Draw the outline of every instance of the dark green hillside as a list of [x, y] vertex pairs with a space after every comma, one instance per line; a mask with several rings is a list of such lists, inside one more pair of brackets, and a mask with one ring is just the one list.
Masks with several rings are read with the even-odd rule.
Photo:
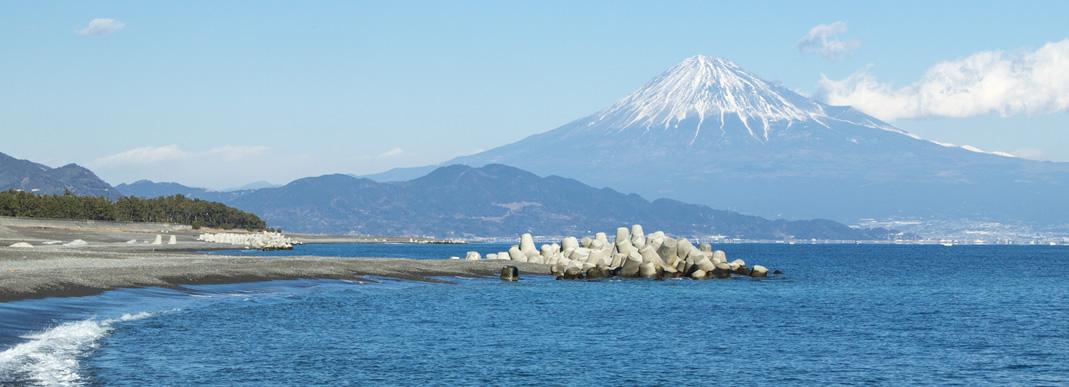
[[0, 193], [0, 216], [115, 221], [148, 222], [187, 224], [196, 228], [205, 227], [228, 229], [238, 228], [252, 230], [263, 230], [266, 226], [265, 222], [253, 214], [235, 209], [219, 203], [187, 198], [179, 195], [149, 199], [130, 197], [123, 197], [113, 202], [103, 197], [77, 196], [69, 192], [62, 195], [40, 195], [12, 190]]

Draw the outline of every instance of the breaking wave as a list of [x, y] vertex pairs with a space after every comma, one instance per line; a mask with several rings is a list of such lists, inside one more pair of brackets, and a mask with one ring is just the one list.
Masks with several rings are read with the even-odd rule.
[[44, 331], [23, 336], [27, 340], [0, 353], [0, 384], [33, 384], [66, 386], [81, 385], [85, 382], [79, 372], [81, 359], [98, 347], [99, 340], [112, 332], [116, 323], [143, 319], [153, 316], [150, 312], [125, 314], [117, 318], [100, 320], [91, 319], [64, 323]]

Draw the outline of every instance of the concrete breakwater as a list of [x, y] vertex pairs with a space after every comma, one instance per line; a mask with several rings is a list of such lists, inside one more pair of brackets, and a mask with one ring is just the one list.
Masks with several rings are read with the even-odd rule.
[[197, 240], [207, 242], [233, 245], [264, 250], [283, 250], [292, 249], [294, 245], [300, 243], [280, 233], [270, 232], [265, 231], [258, 233], [212, 233], [202, 234], [198, 236]]
[[[704, 279], [711, 278], [729, 278], [733, 276], [765, 277], [770, 273], [766, 267], [759, 265], [748, 266], [741, 258], [729, 261], [725, 251], [714, 250], [708, 242], [695, 246], [685, 238], [670, 238], [660, 231], [646, 235], [641, 225], [635, 225], [630, 228], [622, 227], [617, 229], [615, 239], [611, 242], [605, 233], [598, 233], [591, 237], [566, 237], [558, 243], [546, 244], [536, 247], [532, 234], [522, 234], [519, 245], [514, 245], [506, 252], [487, 254], [486, 260], [507, 260], [551, 265], [550, 272], [562, 279], [592, 279], [609, 277], [678, 278]], [[478, 252], [468, 252], [464, 260], [482, 260]]]

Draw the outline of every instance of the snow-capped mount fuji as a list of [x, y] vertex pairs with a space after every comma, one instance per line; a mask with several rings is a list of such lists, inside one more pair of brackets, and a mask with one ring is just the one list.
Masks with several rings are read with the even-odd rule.
[[626, 133], [635, 136], [685, 135], [691, 134], [688, 145], [693, 145], [704, 136], [715, 142], [769, 142], [775, 137], [784, 138], [798, 133], [782, 133], [797, 125], [815, 125], [826, 129], [837, 123], [846, 123], [903, 134], [907, 133], [881, 121], [849, 108], [829, 106], [812, 100], [782, 86], [764, 80], [727, 59], [698, 55], [686, 59], [606, 109], [572, 123], [568, 126], [587, 127], [576, 131], [607, 134]]
[[[543, 175], [557, 175], [652, 198], [664, 197], [772, 217], [803, 218], [825, 217], [850, 223], [864, 218], [906, 217], [923, 218], [965, 218], [1066, 225], [1069, 209], [1069, 163], [1040, 162], [985, 153], [970, 147], [952, 147], [920, 138], [852, 108], [822, 104], [760, 77], [725, 59], [697, 56], [687, 58], [609, 107], [555, 129], [506, 145], [438, 165], [461, 164], [476, 166], [496, 163], [514, 166]], [[370, 178], [385, 181], [407, 179], [427, 173], [434, 166], [390, 171]]]
[[621, 130], [625, 128], [638, 128], [646, 130], [678, 128], [696, 116], [697, 122], [693, 125], [694, 139], [704, 130], [724, 129], [729, 120], [738, 120], [746, 130], [746, 134], [759, 141], [767, 141], [772, 130], [791, 126], [795, 122], [817, 120], [827, 116], [821, 105], [779, 86], [768, 83], [726, 59], [695, 56], [686, 59], [618, 102], [591, 117], [587, 122], [587, 126]]

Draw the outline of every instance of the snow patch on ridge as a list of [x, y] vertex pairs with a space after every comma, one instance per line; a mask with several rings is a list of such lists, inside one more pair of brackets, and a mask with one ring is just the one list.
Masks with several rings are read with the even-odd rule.
[[916, 138], [936, 144], [944, 147], [951, 148], [957, 148], [972, 152], [977, 153], [992, 155], [1003, 157], [1013, 158], [1017, 158], [1019, 157], [1010, 153], [997, 151], [989, 151], [970, 145], [959, 145], [932, 140], [924, 139], [919, 137], [913, 136]]

